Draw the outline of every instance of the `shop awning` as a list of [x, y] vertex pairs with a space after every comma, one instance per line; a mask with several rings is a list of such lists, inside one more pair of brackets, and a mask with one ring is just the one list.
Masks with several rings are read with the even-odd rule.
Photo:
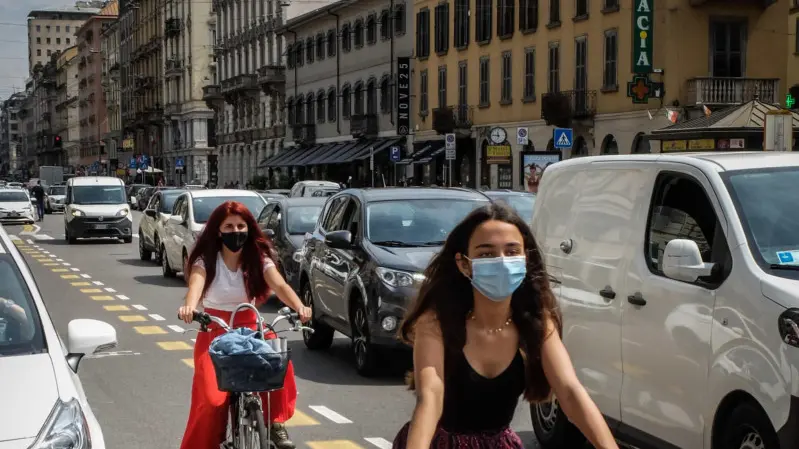
[[319, 160], [313, 162], [317, 165], [321, 165], [331, 163], [336, 163], [332, 161], [335, 161], [341, 155], [349, 151], [353, 147], [358, 145], [358, 141], [350, 141], [339, 144], [340, 146], [334, 149], [330, 152], [323, 158]]
[[440, 154], [445, 151], [445, 141], [432, 141], [426, 154], [422, 154], [415, 158], [413, 163], [427, 163]]
[[291, 162], [291, 165], [296, 166], [308, 166], [310, 161], [316, 158], [321, 154], [322, 154], [335, 144], [321, 144], [315, 145], [307, 150], [307, 151], [301, 154]]
[[346, 145], [347, 145], [351, 142], [340, 142], [336, 143], [331, 143], [326, 145], [326, 147], [321, 150], [316, 152], [314, 156], [304, 161], [305, 166], [309, 166], [318, 165], [320, 161], [335, 153]]
[[334, 159], [324, 162], [330, 164], [338, 164], [350, 162], [354, 160], [354, 156], [362, 151], [372, 145], [373, 141], [371, 140], [364, 141], [358, 141], [352, 146], [348, 149], [340, 152], [336, 155]]
[[437, 140], [435, 141], [428, 141], [417, 144], [418, 148], [414, 153], [398, 162], [399, 165], [410, 165], [418, 162], [421, 163], [427, 162], [431, 159], [427, 159], [426, 158], [431, 157], [432, 153], [443, 148], [444, 148], [444, 140]]
[[[373, 154], [376, 155], [392, 146], [396, 145], [398, 146], [404, 143], [406, 137], [399, 137], [395, 138], [390, 138], [380, 139], [372, 145], [373, 149], [374, 147]], [[354, 160], [362, 160], [368, 158], [370, 155], [369, 147], [365, 147], [359, 154], [355, 155]]]
[[294, 148], [289, 148], [270, 158], [263, 161], [259, 164], [259, 168], [275, 167], [279, 166], [280, 162], [288, 157], [292, 155], [292, 153], [298, 149], [297, 147], [292, 147]]

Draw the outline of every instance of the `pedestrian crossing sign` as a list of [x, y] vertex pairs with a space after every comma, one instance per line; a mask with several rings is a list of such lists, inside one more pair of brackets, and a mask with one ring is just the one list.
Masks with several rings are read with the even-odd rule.
[[573, 129], [569, 128], [555, 128], [553, 134], [554, 147], [558, 149], [568, 149], [572, 147], [573, 137]]

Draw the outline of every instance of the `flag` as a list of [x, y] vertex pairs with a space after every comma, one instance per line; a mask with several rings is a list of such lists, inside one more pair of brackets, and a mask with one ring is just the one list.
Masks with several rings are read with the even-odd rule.
[[703, 105], [703, 110], [706, 117], [708, 117], [710, 116], [712, 112], [707, 106]]
[[672, 111], [674, 110], [667, 109], [666, 111], [666, 115], [669, 121], [673, 123], [677, 123], [678, 118], [679, 114], [677, 111]]

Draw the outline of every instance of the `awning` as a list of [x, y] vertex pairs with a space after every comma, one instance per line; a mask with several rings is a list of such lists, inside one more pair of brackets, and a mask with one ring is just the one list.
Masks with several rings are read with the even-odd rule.
[[422, 154], [415, 158], [413, 163], [427, 163], [440, 154], [445, 150], [445, 142], [441, 140], [437, 141], [432, 141], [426, 154]]
[[321, 165], [330, 163], [338, 158], [342, 154], [348, 151], [359, 143], [356, 141], [348, 141], [339, 144], [323, 158], [322, 158], [314, 162], [317, 165]]
[[[390, 147], [395, 145], [399, 146], [405, 141], [405, 137], [399, 137], [393, 138], [381, 139], [373, 145], [374, 149], [373, 153], [376, 154], [385, 150]], [[361, 160], [368, 158], [370, 156], [369, 147], [367, 147], [354, 157], [354, 159]]]
[[308, 163], [317, 157], [327, 151], [330, 146], [335, 144], [327, 144], [321, 144], [315, 145], [299, 155], [296, 159], [291, 162], [291, 165], [300, 166], [312, 165]]
[[277, 167], [282, 165], [282, 162], [294, 157], [301, 148], [295, 146], [295, 147], [287, 149], [281, 152], [277, 155], [262, 162], [259, 166], [259, 168], [272, 167]]
[[314, 146], [308, 147], [301, 147], [295, 152], [290, 156], [280, 162], [278, 165], [288, 167], [302, 165], [298, 163], [298, 162], [306, 158], [313, 153], [314, 149], [318, 146]]
[[304, 161], [304, 164], [308, 166], [318, 165], [319, 161], [323, 160], [329, 156], [333, 154], [349, 143], [348, 141], [344, 143], [340, 142], [338, 143], [333, 143], [329, 144], [321, 150], [316, 152], [314, 156]]
[[331, 164], [338, 164], [345, 163], [349, 162], [353, 160], [353, 156], [361, 151], [371, 143], [371, 141], [357, 141], [347, 148], [340, 151], [324, 163]]
[[423, 142], [418, 145], [422, 147], [411, 155], [396, 163], [402, 165], [410, 165], [418, 162], [420, 163], [429, 162], [432, 153], [444, 147], [444, 140], [438, 140], [432, 141]]

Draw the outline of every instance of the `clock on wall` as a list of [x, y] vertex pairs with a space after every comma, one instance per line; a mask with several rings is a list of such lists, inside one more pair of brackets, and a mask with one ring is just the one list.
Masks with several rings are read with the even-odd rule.
[[503, 128], [499, 127], [495, 127], [490, 130], [489, 135], [490, 140], [493, 144], [498, 145], [503, 144], [506, 140], [507, 136], [507, 132]]

